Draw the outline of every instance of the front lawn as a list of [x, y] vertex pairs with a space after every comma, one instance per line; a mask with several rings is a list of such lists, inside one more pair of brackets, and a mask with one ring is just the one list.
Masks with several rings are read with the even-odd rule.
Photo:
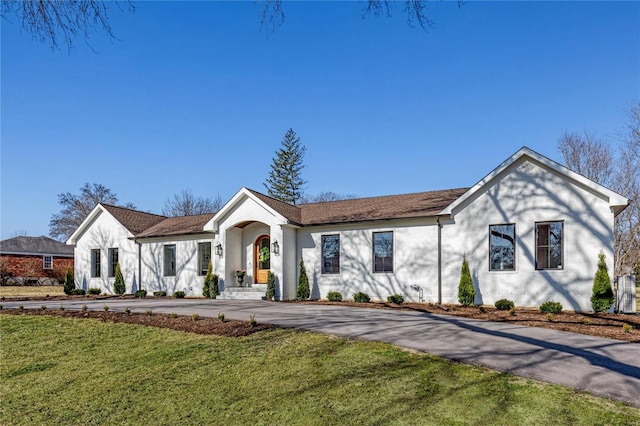
[[269, 330], [238, 338], [202, 335], [128, 324], [116, 324], [93, 319], [74, 319], [44, 316], [0, 315], [1, 346], [0, 351], [0, 424], [66, 424], [435, 424], [640, 424], [640, 410], [569, 389], [446, 361], [424, 354], [411, 353], [383, 343], [363, 342], [292, 330]]

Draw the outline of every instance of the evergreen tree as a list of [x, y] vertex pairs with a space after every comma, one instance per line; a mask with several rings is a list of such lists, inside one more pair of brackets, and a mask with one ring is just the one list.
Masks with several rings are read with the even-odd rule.
[[115, 275], [114, 288], [114, 293], [117, 294], [124, 294], [126, 290], [125, 283], [120, 267], [119, 262], [116, 265]]
[[466, 256], [463, 256], [463, 261], [461, 269], [461, 276], [459, 284], [458, 293], [458, 297], [459, 303], [465, 306], [470, 306], [474, 304], [475, 300], [475, 292], [471, 275], [468, 263]]
[[267, 284], [266, 299], [272, 301], [275, 297], [275, 279], [274, 275], [270, 270], [267, 274]]
[[304, 187], [306, 183], [301, 177], [301, 171], [304, 166], [303, 159], [306, 149], [300, 142], [300, 138], [298, 137], [293, 129], [289, 129], [285, 135], [281, 143], [281, 148], [277, 151], [276, 156], [272, 160], [271, 170], [268, 178], [264, 184], [268, 191], [268, 195], [272, 197], [290, 204], [295, 204], [299, 202], [303, 195]]
[[595, 312], [604, 312], [608, 310], [614, 302], [614, 296], [608, 271], [605, 259], [605, 254], [601, 251], [598, 256], [599, 256], [598, 268], [594, 278], [593, 288], [591, 300], [592, 307]]
[[212, 265], [211, 260], [208, 265], [207, 273], [204, 280], [203, 289], [203, 296], [207, 298], [216, 299], [217, 295], [219, 295], [219, 289], [218, 282], [219, 284], [219, 279], [218, 275], [212, 273]]
[[310, 290], [308, 277], [306, 271], [303, 260], [301, 260], [300, 265], [300, 272], [296, 294], [297, 300], [305, 300], [309, 299], [310, 295]]
[[73, 291], [76, 287], [75, 286], [75, 282], [73, 272], [72, 272], [70, 267], [68, 267], [65, 275], [64, 286], [64, 293], [68, 295], [71, 295]]
[[210, 294], [212, 298], [216, 298], [218, 294], [219, 295], [220, 295], [219, 286], [219, 277], [217, 274], [213, 274], [211, 283], [210, 288]]

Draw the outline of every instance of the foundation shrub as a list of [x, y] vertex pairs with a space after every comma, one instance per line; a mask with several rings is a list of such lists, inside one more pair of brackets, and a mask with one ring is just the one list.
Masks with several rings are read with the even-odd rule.
[[354, 302], [359, 303], [366, 303], [370, 302], [370, 296], [366, 293], [363, 292], [359, 292], [354, 294]]
[[327, 293], [327, 298], [329, 301], [340, 302], [343, 300], [342, 295], [340, 292], [336, 291], [331, 291]]
[[390, 303], [397, 304], [402, 304], [404, 301], [404, 299], [402, 295], [398, 294], [395, 294], [387, 297], [387, 301]]
[[174, 298], [180, 298], [180, 299], [185, 297], [185, 292], [183, 291], [177, 291], [173, 293]]
[[540, 307], [540, 311], [544, 313], [558, 314], [562, 312], [563, 307], [561, 303], [552, 301], [548, 301], [543, 303]]
[[87, 290], [88, 294], [93, 295], [97, 295], [101, 294], [101, 289], [99, 288], [90, 288]]
[[510, 310], [514, 308], [515, 306], [514, 302], [510, 300], [505, 298], [506, 299], [500, 299], [495, 302], [495, 306], [497, 310]]

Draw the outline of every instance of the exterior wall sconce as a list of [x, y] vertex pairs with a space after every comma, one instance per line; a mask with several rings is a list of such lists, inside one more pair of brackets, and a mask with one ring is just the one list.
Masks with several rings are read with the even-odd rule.
[[223, 255], [223, 248], [221, 244], [222, 243], [218, 243], [215, 247], [215, 253], [218, 257], [222, 257]]
[[272, 253], [275, 255], [279, 255], [279, 245], [277, 241], [278, 240], [274, 240], [274, 242], [272, 244]]

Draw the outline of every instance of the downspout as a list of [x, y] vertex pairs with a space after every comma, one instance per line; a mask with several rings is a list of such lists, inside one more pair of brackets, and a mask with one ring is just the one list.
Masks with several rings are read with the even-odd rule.
[[437, 259], [438, 281], [438, 304], [442, 304], [442, 259], [441, 236], [441, 228], [442, 226], [440, 220], [440, 216], [437, 216], [437, 230], [438, 228], [437, 237]]
[[137, 289], [142, 290], [141, 268], [141, 243], [136, 240], [138, 239], [134, 239], [135, 244], [138, 246], [138, 277], [139, 285]]

